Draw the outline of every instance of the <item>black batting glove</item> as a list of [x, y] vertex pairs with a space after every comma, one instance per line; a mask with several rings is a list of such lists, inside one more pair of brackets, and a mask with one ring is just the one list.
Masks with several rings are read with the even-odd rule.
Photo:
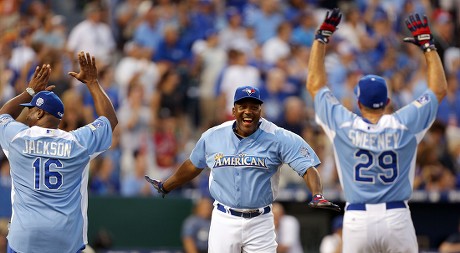
[[327, 200], [321, 194], [317, 194], [313, 196], [312, 201], [309, 202], [309, 207], [316, 208], [326, 209], [333, 210], [339, 212], [341, 211], [341, 208], [337, 205]]
[[158, 193], [162, 194], [162, 198], [164, 198], [167, 193], [168, 195], [169, 191], [166, 191], [163, 187], [163, 182], [160, 181], [155, 179], [151, 179], [149, 176], [145, 175], [145, 177], [146, 181], [150, 183], [158, 192]]
[[342, 16], [339, 9], [338, 8], [334, 8], [330, 14], [329, 16], [329, 11], [327, 11], [326, 16], [322, 24], [317, 32], [315, 36], [315, 39], [325, 44], [329, 43], [329, 38], [337, 28], [337, 25], [340, 23]]
[[428, 24], [428, 19], [424, 14], [422, 21], [418, 13], [414, 15], [410, 15], [405, 21], [407, 27], [410, 31], [413, 37], [407, 37], [402, 40], [405, 42], [409, 42], [414, 44], [420, 47], [424, 52], [428, 52], [436, 49], [434, 44], [434, 40]]

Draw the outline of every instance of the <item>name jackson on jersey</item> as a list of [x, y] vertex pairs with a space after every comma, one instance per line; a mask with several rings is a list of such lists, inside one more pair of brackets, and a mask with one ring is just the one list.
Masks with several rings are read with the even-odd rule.
[[229, 155], [225, 156], [225, 155], [221, 153], [217, 153], [214, 158], [215, 162], [214, 163], [213, 168], [225, 167], [230, 166], [241, 166], [259, 168], [264, 169], [268, 169], [266, 163], [266, 158], [264, 157], [259, 157], [246, 154]]
[[46, 155], [66, 157], [70, 157], [71, 149], [71, 144], [69, 143], [55, 142], [51, 142], [40, 140], [25, 140], [25, 147], [23, 151], [22, 152], [24, 153], [38, 155]]

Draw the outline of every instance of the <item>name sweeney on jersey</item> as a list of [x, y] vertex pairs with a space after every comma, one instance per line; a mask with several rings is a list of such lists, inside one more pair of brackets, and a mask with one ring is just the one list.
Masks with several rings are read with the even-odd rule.
[[365, 148], [370, 149], [368, 148], [383, 149], [391, 149], [398, 148], [399, 139], [400, 135], [399, 133], [378, 133], [380, 134], [372, 133], [367, 133], [360, 131], [350, 130], [348, 136], [351, 140], [354, 145], [358, 147]]
[[71, 150], [71, 146], [70, 143], [66, 143], [50, 142], [39, 140], [25, 140], [25, 149], [21, 152], [29, 154], [48, 155], [66, 157], [70, 157]]
[[230, 166], [239, 166], [254, 167], [267, 169], [266, 160], [266, 158], [253, 156], [244, 154], [240, 154], [235, 156], [231, 155], [232, 156], [224, 156], [224, 155], [220, 153], [215, 155], [214, 160], [215, 160], [213, 168], [223, 167]]

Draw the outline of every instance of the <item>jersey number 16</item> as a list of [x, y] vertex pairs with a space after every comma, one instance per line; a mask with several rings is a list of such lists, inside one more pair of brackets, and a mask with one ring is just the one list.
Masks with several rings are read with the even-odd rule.
[[40, 188], [40, 181], [44, 179], [44, 183], [47, 188], [52, 190], [59, 189], [63, 182], [63, 178], [62, 174], [58, 171], [54, 171], [51, 169], [58, 169], [64, 167], [61, 161], [57, 159], [50, 158], [43, 162], [43, 168], [42, 165], [42, 158], [38, 158], [33, 162], [34, 174], [34, 189], [39, 190]]

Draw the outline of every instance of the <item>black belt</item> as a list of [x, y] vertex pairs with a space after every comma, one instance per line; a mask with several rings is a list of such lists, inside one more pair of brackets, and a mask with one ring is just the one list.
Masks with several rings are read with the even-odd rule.
[[[261, 211], [258, 209], [251, 210], [243, 212], [237, 211], [230, 208], [228, 209], [228, 213], [234, 216], [246, 218], [253, 218], [258, 216], [262, 214], [266, 214], [270, 212], [271, 210], [270, 206], [266, 206], [265, 208], [264, 206], [263, 212], [259, 212]], [[225, 213], [227, 213], [227, 211], [223, 205], [219, 203], [217, 203], [217, 209]]]
[[[386, 205], [386, 209], [390, 209], [405, 208], [407, 207], [404, 201], [395, 201], [393, 202], [389, 202], [385, 203]], [[353, 204], [349, 204], [346, 208], [346, 210], [358, 210], [365, 211], [366, 209], [366, 204], [362, 203], [355, 203]]]

